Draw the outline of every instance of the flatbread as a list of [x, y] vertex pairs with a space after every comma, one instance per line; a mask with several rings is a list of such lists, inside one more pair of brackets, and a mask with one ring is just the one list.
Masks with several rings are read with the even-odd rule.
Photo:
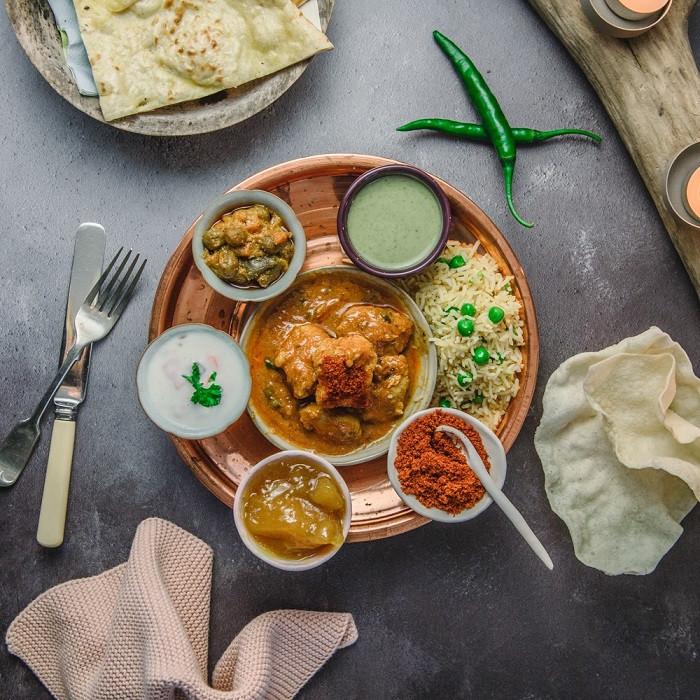
[[81, 31], [99, 93], [101, 107], [106, 121], [184, 101], [196, 99], [266, 76], [332, 47], [325, 35], [308, 21], [291, 0], [74, 0]]
[[582, 562], [609, 574], [643, 574], [651, 572], [682, 533], [680, 522], [698, 501], [692, 490], [697, 487], [698, 471], [696, 431], [700, 425], [700, 384], [683, 349], [655, 326], [646, 332], [598, 352], [577, 355], [564, 362], [549, 379], [543, 401], [543, 416], [535, 437], [535, 445], [543, 465], [546, 491], [553, 510], [564, 520], [570, 532], [576, 555]]
[[669, 409], [679, 390], [677, 376], [680, 372], [674, 355], [670, 353], [652, 355], [624, 353], [616, 355], [591, 367], [584, 383], [584, 391], [592, 407], [603, 416], [606, 433], [618, 460], [629, 469], [662, 469], [684, 481], [694, 493], [696, 499], [700, 500], [700, 405], [700, 382], [691, 374], [687, 383], [696, 387], [696, 400], [688, 412], [689, 420]]

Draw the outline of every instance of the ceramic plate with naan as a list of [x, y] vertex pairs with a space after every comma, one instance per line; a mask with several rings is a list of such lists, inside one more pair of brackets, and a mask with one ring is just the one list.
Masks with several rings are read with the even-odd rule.
[[278, 71], [333, 47], [325, 35], [308, 21], [291, 0], [74, 0], [82, 34], [100, 96], [100, 105], [106, 121], [206, 96], [224, 89], [233, 88]]

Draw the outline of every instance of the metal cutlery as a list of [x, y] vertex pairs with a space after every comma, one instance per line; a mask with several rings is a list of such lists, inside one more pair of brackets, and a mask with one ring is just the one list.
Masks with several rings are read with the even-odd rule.
[[[112, 330], [126, 308], [146, 264], [145, 259], [136, 270], [140, 255], [136, 254], [125, 273], [124, 269], [131, 257], [131, 249], [120, 261], [123, 251], [122, 247], [109, 264], [82, 304], [75, 318], [75, 342], [67, 354], [54, 379], [31, 416], [17, 424], [0, 445], [0, 487], [9, 487], [14, 484], [28, 462], [40, 435], [40, 422], [58, 389], [86, 346], [102, 339]], [[119, 261], [119, 265], [113, 275], [112, 270]]]
[[[92, 345], [84, 348], [53, 398], [55, 417], [52, 430], [37, 532], [37, 540], [43, 547], [59, 547], [63, 541], [72, 466], [77, 414], [86, 394]], [[61, 363], [75, 341], [75, 318], [82, 302], [101, 275], [105, 248], [105, 230], [99, 223], [84, 223], [77, 229], [66, 309], [64, 332], [60, 356]]]

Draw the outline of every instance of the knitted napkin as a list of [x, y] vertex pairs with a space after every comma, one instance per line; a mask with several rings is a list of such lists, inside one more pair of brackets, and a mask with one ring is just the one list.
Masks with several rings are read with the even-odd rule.
[[170, 700], [177, 697], [192, 700], [284, 700], [293, 697], [301, 687], [338, 649], [354, 643], [358, 635], [351, 614], [282, 610], [262, 614], [247, 625], [231, 643], [214, 669], [211, 687], [207, 682], [209, 609], [213, 554], [207, 544], [169, 522], [155, 518], [143, 521], [137, 530], [127, 562], [97, 576], [65, 582], [37, 597], [11, 624], [6, 639], [9, 650], [25, 662], [57, 700]]

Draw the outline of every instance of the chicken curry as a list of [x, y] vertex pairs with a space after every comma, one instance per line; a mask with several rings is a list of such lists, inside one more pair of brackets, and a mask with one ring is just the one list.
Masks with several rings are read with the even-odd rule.
[[345, 454], [366, 446], [385, 436], [402, 417], [415, 385], [421, 354], [413, 320], [406, 312], [399, 297], [388, 295], [386, 289], [373, 286], [371, 281], [357, 281], [357, 276], [339, 271], [311, 273], [302, 278], [286, 293], [263, 310], [256, 320], [246, 345], [252, 376], [251, 408], [276, 434], [298, 447], [329, 454]]

